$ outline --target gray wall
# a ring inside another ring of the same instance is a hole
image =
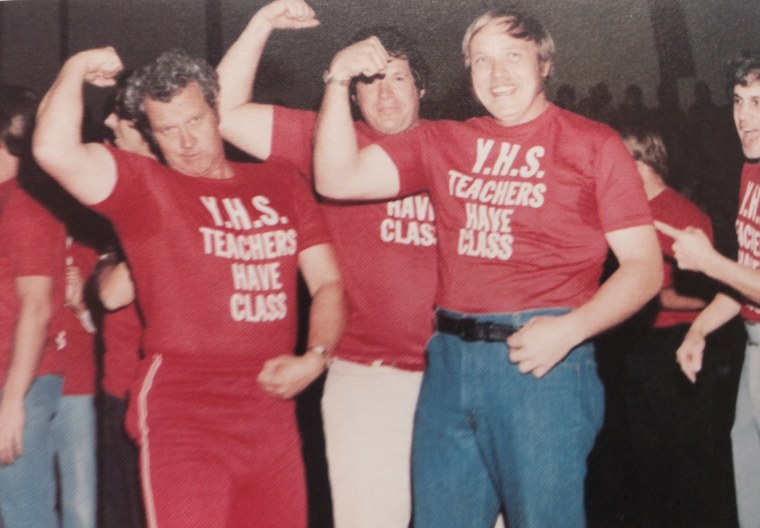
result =
[[[183,47],[193,54],[206,56],[206,6],[203,0],[67,0],[15,0],[0,2],[0,80],[28,85],[42,91],[50,84],[60,64],[62,54],[111,43],[121,53],[127,67],[136,67],[167,48]],[[434,101],[442,98],[463,75],[459,49],[462,33],[471,19],[483,10],[483,2],[456,0],[314,0],[312,4],[323,22],[319,28],[297,32],[280,32],[270,40],[256,97],[300,107],[313,107],[321,92],[320,75],[341,43],[358,28],[372,24],[397,24],[418,37],[435,74],[428,94]],[[655,104],[654,92],[660,81],[658,57],[648,6],[653,0],[533,0],[532,9],[554,34],[558,50],[551,92],[562,82],[574,85],[580,99],[594,82],[607,81],[617,104],[627,83],[638,83],[643,87],[648,105]],[[716,101],[727,102],[723,86],[724,62],[743,49],[760,49],[760,3],[756,0],[676,0],[683,12],[697,76],[679,81],[684,109],[692,100],[692,87],[697,77],[709,83]],[[221,9],[221,38],[226,49],[262,0],[213,0]],[[67,6],[68,16],[61,27],[61,5]]]

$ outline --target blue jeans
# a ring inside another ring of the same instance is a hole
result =
[[[94,395],[64,395],[61,399],[57,414],[53,421],[53,434],[59,471],[62,524],[62,528],[96,528],[96,491],[97,487],[96,456],[96,427],[94,401]]]
[[[51,430],[53,418],[57,410],[62,390],[62,380],[59,376],[47,375],[36,378],[25,397],[25,409],[26,417],[23,435],[23,455],[8,466],[0,466],[0,511],[4,528],[57,528],[58,521],[55,509],[56,494],[53,446],[53,440]]]
[[[508,359],[508,348],[504,342],[466,342],[455,336],[436,332],[428,344],[428,360],[416,413],[413,449],[414,528],[446,527],[451,528],[492,528],[501,507],[506,511],[510,528],[585,527],[584,496],[585,463],[603,419],[603,389],[597,373],[593,345],[586,343],[578,347],[541,379],[521,374]],[[535,315],[558,315],[568,311],[564,309],[548,309],[508,314],[474,315],[475,319],[522,326]],[[444,312],[451,317],[461,317],[466,314]]]

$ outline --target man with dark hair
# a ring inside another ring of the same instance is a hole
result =
[[[474,93],[490,115],[462,122],[446,121],[425,124],[359,149],[350,115],[348,84],[351,77],[387,73],[389,55],[380,42],[373,42],[365,55],[331,65],[315,137],[314,163],[316,190],[333,199],[384,199],[427,190],[436,208],[439,265],[436,328],[427,348],[427,363],[416,413],[413,448],[414,527],[488,528],[503,506],[511,527],[585,527],[583,492],[587,457],[601,423],[603,402],[591,338],[633,314],[658,291],[662,278],[662,263],[644,192],[633,162],[616,132],[549,103],[544,87],[551,70],[554,47],[551,36],[536,19],[510,8],[487,12],[472,23],[464,36],[463,50]],[[598,285],[608,248],[615,254],[621,266],[602,286]]]
[[[103,528],[141,528],[145,526],[145,515],[141,494],[139,475],[138,450],[125,431],[124,423],[130,395],[141,357],[142,324],[135,300],[134,286],[129,268],[117,241],[113,240],[116,247],[101,256],[94,273],[94,283],[100,302],[107,311],[103,314],[101,333],[103,352],[100,385],[98,435],[98,451],[109,455],[98,457],[98,527]],[[124,72],[118,79],[116,93],[104,123],[111,133],[110,141],[116,148],[156,159],[155,149],[137,128],[134,117],[124,106],[124,89],[128,76]]]
[[[169,167],[148,158],[94,143],[83,144],[79,134],[83,111],[82,86],[86,81],[101,87],[113,84],[122,64],[113,47],[80,52],[68,60],[40,106],[34,140],[35,154],[43,167],[75,196],[111,220],[129,261],[145,323],[142,343],[147,357],[141,369],[139,391],[133,395],[127,419],[129,432],[140,442],[140,464],[148,525],[165,527],[306,526],[305,486],[292,398],[321,374],[341,332],[344,320],[342,284],[322,218],[308,190],[291,165],[274,161],[261,165],[231,163],[225,159],[215,106],[216,79],[209,67],[183,53],[171,52],[132,74],[124,95],[137,119],[143,119]],[[291,355],[295,345],[296,281],[300,269],[312,297],[307,353],[300,357]]]
[[[62,393],[62,379],[57,373],[55,354],[62,343],[58,340],[64,303],[65,229],[62,223],[20,187],[19,177],[30,161],[30,138],[38,97],[30,90],[17,86],[0,86],[0,524],[7,528],[37,526],[57,526],[55,474],[52,434],[52,424]]]
[[[760,400],[756,386],[760,379],[760,244],[760,216],[756,208],[760,200],[760,82],[760,54],[743,56],[731,63],[730,82],[733,87],[733,115],[735,125],[746,159],[742,172],[736,227],[739,249],[738,261],[734,261],[722,255],[714,249],[706,233],[696,227],[688,227],[682,230],[664,223],[656,223],[658,229],[674,239],[673,250],[680,268],[701,272],[733,289],[737,294],[719,293],[694,321],[676,353],[678,363],[686,376],[694,383],[702,367],[707,335],[719,328],[739,314],[744,319],[748,337],[736,404],[736,413],[731,435],[739,522],[742,527],[757,526],[760,518],[760,504],[757,493],[760,488]]]
[[[427,194],[418,194],[404,199],[367,204],[324,202],[322,206],[335,246],[347,293],[349,316],[345,334],[335,351],[325,384],[322,408],[335,527],[340,528],[407,528],[411,515],[411,487],[410,470],[413,418],[425,361],[424,348],[431,329],[436,277],[436,255],[433,211]],[[259,10],[220,63],[222,134],[237,147],[263,160],[278,155],[292,160],[311,181],[312,154],[311,143],[316,113],[251,102],[254,79],[267,39],[274,29],[310,27],[318,23],[311,8],[300,0],[278,0]],[[413,41],[393,27],[376,27],[360,31],[333,59],[333,63],[350,62],[374,42],[381,41],[391,55],[385,74],[353,78],[348,89],[362,119],[353,124],[362,145],[419,126],[419,105],[427,81],[428,67]],[[325,84],[338,82],[326,75]]]

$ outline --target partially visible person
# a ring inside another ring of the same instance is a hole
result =
[[[327,84],[315,134],[314,170],[317,191],[333,199],[386,199],[427,190],[435,207],[439,255],[436,330],[427,345],[427,362],[416,413],[413,446],[414,527],[491,527],[502,506],[512,527],[586,526],[583,495],[587,458],[602,420],[603,402],[591,338],[632,315],[657,293],[662,281],[662,261],[642,185],[629,153],[613,130],[550,104],[544,87],[552,67],[553,40],[538,20],[514,8],[492,10],[474,20],[464,35],[463,50],[474,93],[490,115],[462,122],[444,121],[425,124],[359,149],[351,117],[349,79],[386,73],[390,57],[378,39],[370,40],[363,54],[346,63],[333,64],[327,76],[337,81]],[[621,265],[600,288],[599,281],[609,247]]]
[[[629,514],[641,516],[635,520],[640,527],[715,527],[711,496],[717,496],[713,484],[717,471],[713,448],[716,444],[712,412],[717,377],[715,371],[704,377],[696,391],[680,374],[675,358],[675,353],[688,329],[714,290],[702,275],[676,268],[670,240],[660,233],[659,240],[664,260],[664,280],[657,298],[634,319],[635,323],[627,327],[625,360],[627,379],[625,395],[627,424],[625,441],[632,446],[633,488],[638,508],[629,508]],[[661,136],[653,129],[641,125],[621,129],[623,141],[635,160],[654,219],[682,229],[691,226],[701,229],[712,240],[712,227],[709,217],[694,204],[667,185],[668,169],[667,150]]]
[[[102,255],[95,270],[94,285],[99,300],[106,310],[103,315],[101,332],[103,349],[99,404],[99,488],[98,525],[102,528],[142,528],[145,524],[145,514],[141,493],[138,465],[138,448],[126,432],[125,421],[131,387],[135,381],[141,356],[142,323],[135,298],[134,286],[129,268],[118,242],[114,240],[114,247]],[[152,158],[156,158],[152,147],[139,130],[124,104],[124,87],[127,74],[122,74],[119,79],[113,105],[104,122],[112,134],[111,142],[117,148]]]
[[[727,258],[714,249],[707,234],[694,225],[681,230],[664,222],[656,223],[659,230],[673,239],[672,248],[680,269],[700,272],[734,290],[737,294],[719,293],[694,321],[676,353],[678,363],[689,380],[696,383],[702,370],[707,336],[738,315],[744,319],[747,333],[747,342],[737,397],[735,418],[731,434],[739,523],[742,528],[757,526],[760,519],[760,503],[757,499],[760,480],[760,394],[756,389],[760,375],[760,247],[757,242],[760,232],[760,217],[757,210],[760,199],[760,75],[760,54],[742,56],[733,62],[730,80],[733,87],[733,118],[746,160],[742,172],[736,227],[739,250],[737,262]]]
[[[148,158],[95,143],[83,143],[79,132],[83,115],[82,84],[112,85],[123,65],[113,47],[83,51],[68,59],[40,106],[34,140],[34,152],[41,165],[79,200],[105,215],[112,222],[130,264],[144,321],[143,344],[146,355],[127,416],[129,432],[140,442],[141,475],[148,525],[166,527],[306,526],[305,486],[292,398],[322,373],[344,327],[343,288],[323,219],[309,191],[292,165],[272,160],[262,165],[227,162],[218,128],[216,75],[209,65],[178,50],[165,53],[129,77],[124,99],[138,126],[156,142],[168,167]],[[312,297],[307,353],[294,357],[297,273],[300,269]]]
[[[411,457],[413,418],[425,363],[424,348],[431,331],[436,280],[436,243],[433,208],[426,192],[402,199],[370,203],[322,201],[321,207],[331,233],[346,288],[349,313],[346,332],[335,350],[325,383],[322,410],[334,521],[336,528],[407,528],[411,517]],[[294,161],[311,183],[312,155],[311,145],[316,113],[251,102],[255,76],[267,39],[274,30],[312,27],[318,23],[312,8],[300,0],[276,0],[258,11],[218,66],[221,88],[220,106],[222,135],[240,149],[262,160],[278,155]],[[354,79],[348,88],[360,119],[352,123],[362,146],[419,126],[419,107],[426,88],[428,66],[412,40],[394,27],[374,27],[359,31],[333,58],[333,65],[355,60],[373,40],[380,39],[390,55],[385,74]],[[325,76],[325,84],[343,81]]]
[[[52,423],[61,399],[63,381],[56,369],[55,357],[63,345],[61,320],[64,303],[65,252],[66,236],[64,225],[22,189],[19,180],[30,167],[30,136],[38,99],[35,93],[23,87],[2,85],[0,89],[0,293],[0,422],[0,515],[4,528],[59,526],[56,505],[56,481],[52,435]]]
[[[95,389],[95,338],[96,328],[86,300],[86,284],[97,260],[97,250],[68,236],[66,246],[66,284],[64,301],[66,308],[63,312],[63,324],[65,347],[57,356],[60,371],[64,378],[63,393],[53,421],[53,439],[58,471],[61,524],[62,528],[95,528],[97,524],[96,418],[94,397]]]

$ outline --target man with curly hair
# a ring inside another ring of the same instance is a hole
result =
[[[140,462],[147,520],[150,527],[306,526],[305,486],[292,398],[321,374],[342,330],[344,317],[342,284],[322,218],[309,190],[291,165],[275,161],[257,165],[233,163],[225,160],[216,107],[218,86],[213,68],[177,50],[165,53],[130,77],[124,97],[130,113],[157,145],[169,167],[148,158],[93,143],[83,144],[79,132],[83,114],[82,86],[86,81],[99,86],[112,85],[122,65],[113,47],[84,51],[68,59],[40,107],[34,145],[38,162],[72,194],[111,220],[130,264],[145,323],[143,341],[146,356],[127,416],[127,428],[140,445]],[[313,297],[306,354],[293,357],[296,329],[296,274],[300,270]]]

